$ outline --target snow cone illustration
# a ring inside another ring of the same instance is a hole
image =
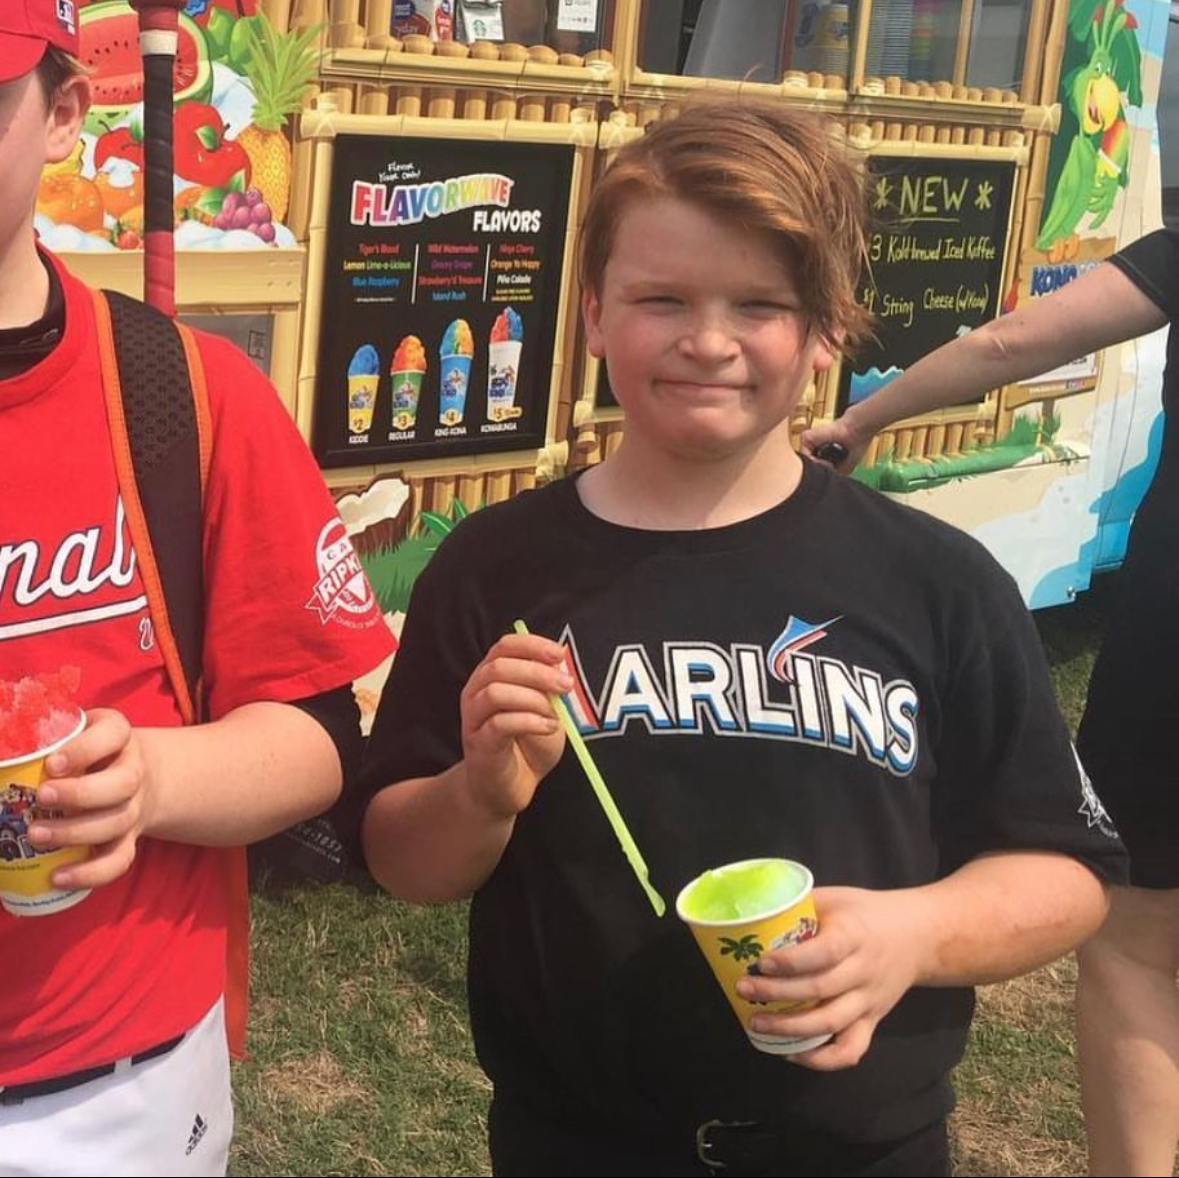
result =
[[[515,408],[515,397],[523,339],[523,324],[521,316],[510,306],[496,317],[489,336],[488,418],[492,423],[520,415],[521,410]]]
[[[371,427],[376,396],[379,382],[380,364],[378,352],[371,344],[362,344],[355,352],[348,366],[348,423],[350,434],[363,435],[368,433]]]
[[[463,421],[467,390],[473,354],[473,337],[469,323],[462,318],[452,321],[447,328],[440,347],[440,422],[446,426],[455,426]]]
[[[396,431],[411,431],[415,426],[421,388],[427,365],[425,350],[420,338],[410,334],[400,341],[394,353],[390,368],[392,380],[392,424]]]

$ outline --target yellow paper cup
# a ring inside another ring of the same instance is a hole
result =
[[[376,397],[380,379],[379,375],[353,375],[348,377],[348,423],[350,433],[354,435],[367,434],[371,428]]]
[[[807,867],[792,860],[766,858],[741,861],[704,872],[680,891],[676,903],[677,914],[687,924],[751,1043],[762,1052],[785,1055],[811,1050],[830,1039],[829,1034],[803,1039],[759,1033],[750,1028],[750,1019],[759,1012],[784,1012],[805,1007],[806,1002],[750,1003],[736,993],[737,980],[757,972],[757,959],[765,952],[810,939],[819,931],[813,897],[813,876]]]
[[[79,734],[86,726],[85,714],[80,714],[76,727],[65,737],[53,744],[22,757],[0,761],[0,905],[16,916],[43,916],[62,911],[83,900],[91,889],[54,889],[49,881],[56,868],[87,859],[91,849],[83,845],[45,851],[34,849],[27,837],[27,827],[37,816],[36,791],[45,779],[44,766],[46,759]]]

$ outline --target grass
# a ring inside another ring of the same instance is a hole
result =
[[[280,896],[254,898],[254,1000],[250,1061],[235,1068],[238,1127],[230,1165],[231,1175],[489,1175],[485,1142],[489,1086],[474,1059],[467,1028],[465,994],[465,905],[419,908],[401,904],[374,890],[337,886],[294,889]],[[1071,1014],[1075,966],[1069,958],[1016,981],[983,989],[967,1058],[956,1074],[961,1104],[952,1121],[958,1175],[1076,1175],[1085,1171]],[[1073,727],[1079,718],[1108,590],[1101,586],[1073,605],[1036,615],[1062,708]]]

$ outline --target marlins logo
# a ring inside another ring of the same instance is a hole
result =
[[[1074,747],[1073,752],[1078,771],[1082,800],[1077,812],[1085,818],[1088,828],[1096,827],[1109,838],[1117,838],[1118,834],[1111,818],[1100,799]]]
[[[654,736],[683,736],[708,733],[726,737],[806,743],[865,758],[899,777],[911,773],[918,759],[918,696],[912,683],[902,678],[887,679],[876,670],[807,650],[825,638],[840,616],[815,624],[790,614],[782,632],[766,647],[751,643],[720,644],[696,638],[664,641],[658,644],[621,643],[604,655],[608,662],[598,682],[598,660],[589,673],[571,626],[560,635],[575,686],[564,698],[575,723],[587,739],[609,738],[639,727]]]
[[[827,628],[840,620],[838,616],[822,623],[812,624],[790,615],[784,631],[775,641],[770,649],[767,660],[770,672],[779,682],[792,684],[795,680],[793,670],[793,655],[808,646],[827,636]]]

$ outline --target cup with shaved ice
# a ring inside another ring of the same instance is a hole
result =
[[[422,383],[427,367],[426,354],[421,339],[415,335],[407,335],[397,345],[390,367],[392,382],[392,424],[394,429],[400,431],[412,430],[415,426]]]
[[[733,1010],[754,1047],[769,1054],[788,1055],[810,1050],[829,1040],[829,1035],[806,1038],[785,1037],[753,1031],[749,1021],[755,1013],[782,1012],[805,1007],[806,1002],[750,1003],[736,994],[736,982],[742,977],[757,973],[757,962],[762,953],[811,939],[819,930],[813,898],[813,877],[808,867],[791,860],[768,858],[741,861],[706,871],[682,889],[676,901],[677,914],[689,927]]]
[[[348,367],[348,424],[351,435],[366,435],[371,428],[375,403],[380,377],[380,360],[376,349],[370,344],[364,344],[356,349]]]
[[[51,849],[34,848],[28,837],[28,828],[38,816],[55,817],[57,811],[38,811],[37,792],[45,777],[44,762],[83,730],[87,720],[74,699],[80,676],[77,668],[64,668],[57,672],[11,680],[0,680],[0,905],[16,916],[40,916],[60,912],[85,899],[90,889],[56,889],[49,880],[57,868],[86,859],[91,851],[85,845]]]
[[[440,347],[440,422],[447,427],[462,423],[465,412],[465,405],[473,353],[473,337],[469,323],[462,318],[452,321],[445,331]]]
[[[520,414],[514,405],[523,339],[523,324],[521,316],[511,307],[506,307],[496,318],[489,334],[488,402],[488,419],[493,422],[506,420]]]

